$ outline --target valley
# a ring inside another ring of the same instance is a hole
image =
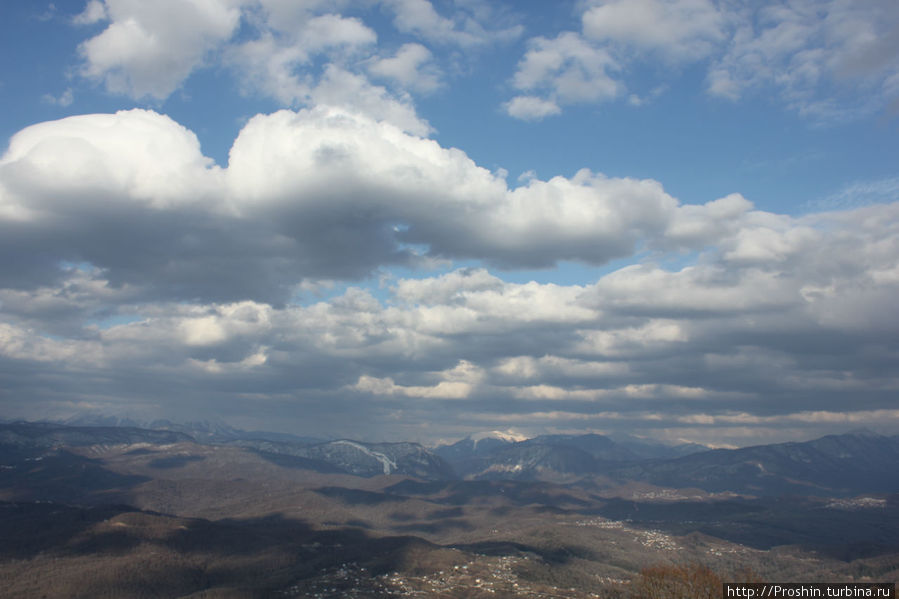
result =
[[[806,444],[692,452],[686,455],[644,457],[601,436],[482,442],[428,449],[416,444],[222,437],[198,440],[187,431],[32,423],[0,423],[0,585],[6,597],[630,597],[634,582],[647,567],[703,565],[725,580],[832,581],[896,581],[899,576],[899,495],[888,489],[893,438],[862,434],[843,435]],[[842,482],[805,475],[827,469],[814,460],[841,460],[858,474]],[[768,474],[749,477],[742,465],[757,460]],[[879,446],[876,456],[863,452]]]

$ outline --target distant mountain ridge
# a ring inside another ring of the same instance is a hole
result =
[[[440,457],[419,444],[406,442],[394,443],[367,443],[349,440],[338,440],[312,444],[307,444],[258,440],[236,440],[231,444],[255,450],[266,456],[288,456],[303,459],[309,468],[369,477],[383,474],[390,475],[394,474],[412,476],[429,480],[455,478],[455,473],[450,465]]]
[[[72,446],[107,445],[147,443],[154,444],[172,444],[182,442],[195,442],[194,438],[184,433],[165,430],[158,430],[125,426],[77,426],[40,422],[14,422],[12,423],[0,423],[0,445],[34,448],[46,448]]]
[[[648,458],[679,457],[686,452],[708,450],[702,446],[694,446],[686,449],[682,446],[673,447],[648,443],[632,438],[624,442],[617,442],[608,437],[597,434],[578,435],[543,435],[517,442],[493,438],[484,439],[477,441],[467,438],[453,444],[438,447],[434,451],[449,462],[462,477],[494,479],[498,478],[533,479],[547,474],[576,475],[594,474],[607,471],[612,465],[643,460]]]
[[[288,440],[259,438],[253,433],[194,424],[183,428],[207,433],[196,437],[181,431],[120,426],[78,426],[41,422],[0,423],[0,457],[37,457],[45,450],[95,446],[148,445],[165,446],[192,443],[238,447],[251,451],[280,466],[365,477],[402,475],[425,480],[502,480],[570,482],[604,480],[617,484],[640,483],[666,488],[683,489],[691,488],[713,493],[726,492],[757,496],[810,495],[845,497],[866,493],[899,493],[899,436],[885,436],[866,431],[827,436],[810,441],[782,443],[741,448],[697,451],[693,448],[671,447],[667,449],[638,441],[616,441],[601,435],[544,435],[520,441],[488,436],[428,449],[417,443],[372,443],[346,439],[308,442],[288,435]],[[695,451],[686,455],[678,455],[683,451]]]
[[[437,448],[435,452],[445,458],[462,477],[476,479],[551,480],[566,476],[570,479],[600,475],[622,483],[636,481],[664,487],[701,489],[708,492],[729,492],[764,496],[793,494],[800,495],[849,496],[860,493],[894,493],[899,491],[899,436],[885,436],[869,431],[857,431],[840,435],[830,435],[810,441],[762,445],[737,449],[710,449],[692,445],[666,447],[631,439],[617,442],[601,435],[545,435],[518,442],[495,442],[488,447],[480,447],[469,439]]]
[[[640,480],[663,486],[693,486],[709,491],[730,491],[758,495],[796,494],[801,495],[850,495],[861,492],[895,493],[899,487],[899,436],[885,436],[865,431],[840,435],[829,435],[810,441],[762,445],[730,450],[718,449],[694,454],[670,460],[656,460],[621,467],[611,474],[623,480]]]
[[[165,430],[183,433],[190,436],[199,442],[216,443],[223,443],[240,439],[260,439],[272,441],[287,442],[318,443],[328,440],[324,438],[301,436],[286,433],[266,431],[248,431],[232,427],[224,422],[212,420],[206,420],[182,422],[175,422],[164,419],[159,419],[146,422],[138,421],[132,419],[98,415],[87,415],[67,419],[57,423],[73,426],[126,427],[154,430]]]

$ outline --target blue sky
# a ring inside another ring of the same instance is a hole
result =
[[[0,170],[0,404],[9,418],[108,412],[138,418],[221,418],[239,426],[361,437],[450,439],[489,429],[523,433],[599,431],[728,445],[803,437],[865,425],[899,433],[896,294],[899,252],[899,9],[892,0],[757,2],[726,0],[599,0],[555,3],[466,0],[170,0],[10,1],[0,7],[0,134],[7,141]]]

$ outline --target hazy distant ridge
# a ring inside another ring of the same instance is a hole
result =
[[[710,492],[731,492],[750,495],[788,495],[850,496],[863,493],[894,493],[899,491],[899,437],[889,437],[865,431],[829,436],[806,442],[791,442],[741,448],[696,451],[697,447],[668,447],[631,441],[623,444],[601,435],[545,435],[521,441],[496,438],[466,439],[430,450],[417,443],[372,443],[346,439],[321,442],[260,439],[257,434],[231,429],[214,431],[195,424],[181,429],[207,431],[208,435],[191,436],[185,432],[121,426],[76,426],[47,423],[16,422],[0,424],[0,449],[9,455],[49,448],[149,444],[158,446],[185,443],[234,446],[255,452],[276,465],[364,477],[401,475],[427,480],[451,480],[458,479],[575,481],[598,476],[616,483],[640,482],[667,488],[695,488]]]

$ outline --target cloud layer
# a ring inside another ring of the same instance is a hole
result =
[[[510,186],[503,177],[475,164],[465,153],[353,109],[321,106],[256,116],[240,131],[224,168],[202,155],[196,136],[170,118],[146,109],[72,117],[26,128],[13,137],[0,165],[0,365],[7,408],[29,413],[90,407],[143,411],[247,413],[290,422],[299,429],[351,435],[448,436],[500,425],[524,430],[636,429],[698,440],[759,436],[760,427],[809,427],[882,422],[895,406],[899,329],[899,203],[797,217],[758,210],[738,193],[702,204],[681,203],[654,180],[612,178],[587,171]],[[630,262],[581,285],[508,282],[496,269],[547,267],[570,261],[599,266],[614,260]],[[358,283],[373,274],[383,277],[380,289]],[[408,266],[416,276],[396,276],[390,266]],[[485,267],[457,268],[452,261],[475,260]],[[411,424],[435,422],[424,434]]]

